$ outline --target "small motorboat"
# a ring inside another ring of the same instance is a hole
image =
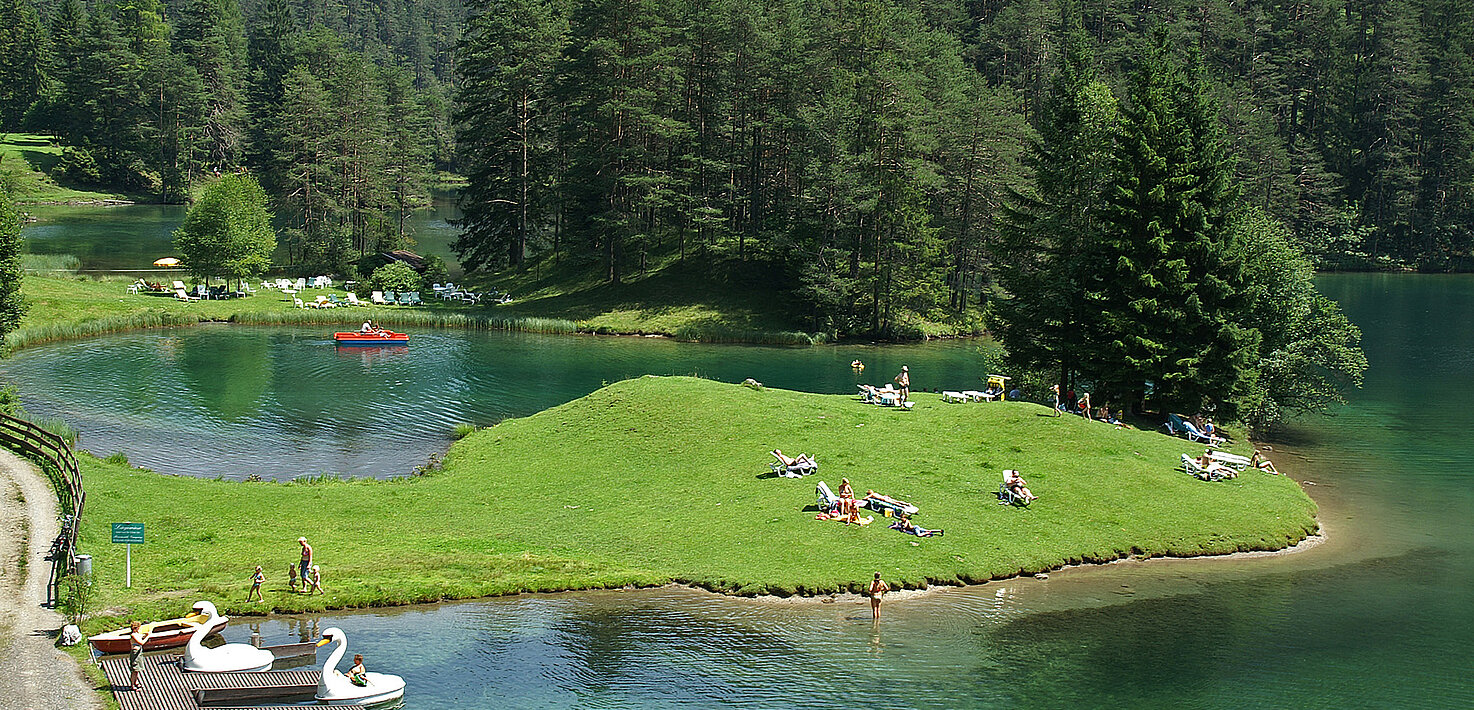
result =
[[[336,642],[337,646],[331,653],[323,665],[315,697],[318,704],[366,706],[386,703],[403,698],[406,683],[400,676],[373,672],[364,673],[364,685],[357,685],[336,669],[346,652],[348,641],[345,632],[335,627],[322,631],[323,638],[317,643],[319,647]]]
[[[148,651],[181,646],[187,644],[194,633],[203,626],[208,628],[206,636],[220,632],[229,623],[229,617],[218,616],[197,612],[183,617],[159,621],[141,625],[141,630],[149,633],[144,649]],[[130,653],[130,628],[124,628],[90,637],[89,642],[100,653],[107,654]]]
[[[233,672],[262,672],[271,670],[274,662],[273,651],[242,643],[230,643],[212,648],[205,647],[202,642],[208,634],[208,625],[202,624],[192,634],[185,648],[183,667],[186,671],[214,673]],[[194,606],[194,611],[205,614],[212,619],[219,619],[215,606],[210,601],[199,601]]]
[[[333,335],[337,345],[342,346],[375,345],[406,345],[409,337],[407,333],[398,333],[386,330],[365,331],[337,332]]]

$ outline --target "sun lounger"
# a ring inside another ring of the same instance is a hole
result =
[[[187,294],[185,290],[181,288],[182,289],[175,289],[175,296],[177,300],[189,302],[201,300],[197,297]]]
[[[418,306],[423,304],[419,292],[410,292],[408,295],[408,301],[407,305]]]
[[[1001,505],[1028,507],[1030,500],[1024,496],[1015,492],[1004,483],[1000,483],[996,495]]]
[[[293,297],[293,301],[296,308],[304,309],[306,306],[301,298]]]
[[[943,391],[941,394],[941,398],[943,402],[957,403],[966,402],[968,398],[964,392],[954,391]]]
[[[348,305],[355,306],[362,306],[366,307],[370,305],[359,300],[354,292],[348,292],[346,295],[346,301]]]
[[[1229,466],[1238,470],[1244,470],[1250,466],[1250,458],[1243,456],[1217,450],[1211,450],[1206,453],[1212,461]]]
[[[840,499],[827,485],[824,481],[819,481],[816,486],[817,504],[821,511],[830,511],[835,509],[839,506]]]
[[[899,517],[903,513],[909,515],[917,513],[919,509],[915,506],[907,502],[894,499],[884,495],[871,493],[862,499],[858,500],[858,504],[889,517]]]
[[[397,305],[398,301],[398,296],[396,292],[392,291],[385,291],[383,295],[385,305]]]
[[[988,395],[986,392],[974,390],[969,390],[961,392],[968,401],[979,402],[993,399],[993,397]]]
[[[398,304],[403,306],[407,306],[412,305],[411,294],[406,292],[399,294]]]
[[[374,305],[386,305],[388,304],[382,292],[380,291],[373,291],[370,296],[371,300]]]
[[[1191,421],[1183,420],[1182,423],[1189,441],[1198,441],[1206,444],[1211,447],[1217,446],[1227,440],[1224,438],[1201,432]]]
[[[777,452],[770,452],[776,460],[769,464],[771,471],[779,476],[797,478],[817,472],[817,463],[810,457],[802,457],[793,460],[791,464],[778,456]]]
[[[1205,467],[1201,465],[1188,454],[1182,454],[1181,459],[1184,470],[1188,473],[1202,480],[1214,482],[1236,477],[1236,472],[1226,466],[1219,464],[1211,464]]]

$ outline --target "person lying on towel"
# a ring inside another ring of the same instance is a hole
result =
[[[890,527],[897,530],[920,537],[926,537],[941,536],[945,533],[942,529],[932,530],[928,530],[917,526],[910,520],[909,515],[903,514],[900,519],[893,523]]]

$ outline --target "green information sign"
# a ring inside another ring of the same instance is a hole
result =
[[[125,522],[125,523],[112,523],[112,542],[118,544],[144,544],[144,540],[145,528],[143,523],[137,523]]]

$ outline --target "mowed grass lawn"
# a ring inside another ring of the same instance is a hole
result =
[[[737,594],[824,593],[857,589],[878,570],[895,586],[964,583],[1131,555],[1192,555],[1287,547],[1315,530],[1314,505],[1292,479],[1253,472],[1223,483],[1204,483],[1177,470],[1178,455],[1196,447],[1157,433],[1117,429],[1025,403],[943,404],[936,395],[919,394],[910,413],[863,404],[851,397],[756,389],[690,378],[643,378],[616,383],[574,402],[474,433],[453,446],[440,473],[382,482],[244,483],[163,476],[87,458],[88,505],[81,550],[95,555],[103,605],[164,613],[183,609],[195,597],[209,598],[228,611],[380,605],[511,593],[683,582]],[[864,528],[814,519],[814,486],[821,479],[836,487],[844,475],[861,495],[870,488],[919,505],[918,525],[946,529],[945,537],[921,539],[888,529],[885,517]],[[328,594],[310,598],[283,591],[285,566],[296,560],[299,534],[315,545]],[[149,541],[134,553],[134,590],[123,591],[123,547],[109,543],[109,522],[145,522]],[[770,448],[816,454],[821,474],[800,480],[767,476]],[[1004,468],[1020,468],[1040,500],[1027,509],[999,506],[993,496]],[[244,605],[248,574],[257,563],[268,570],[267,604]]]

